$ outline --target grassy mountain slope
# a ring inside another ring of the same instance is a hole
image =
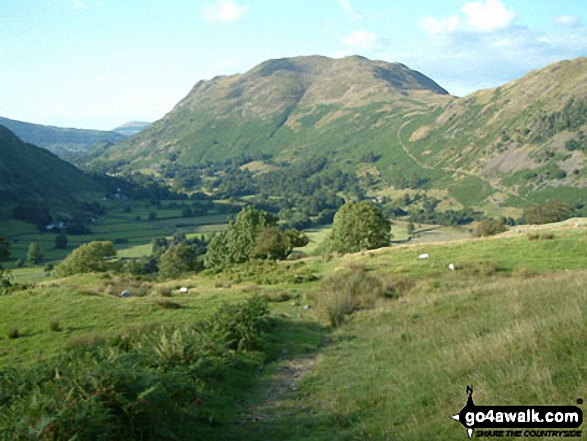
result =
[[[99,160],[129,164],[133,166],[152,166],[161,161],[177,160],[184,164],[193,164],[203,161],[222,160],[243,155],[270,154],[279,159],[289,160],[311,156],[317,153],[338,152],[346,156],[370,149],[383,155],[393,142],[389,127],[397,127],[403,114],[417,110],[423,112],[447,103],[451,98],[447,92],[427,77],[402,65],[368,60],[361,57],[351,57],[335,60],[324,57],[313,56],[266,61],[242,75],[225,76],[197,83],[192,90],[170,113],[141,133],[106,151]]]
[[[406,147],[417,161],[425,167],[440,167],[456,171],[452,178],[465,179],[475,176],[491,186],[492,200],[512,203],[554,197],[575,199],[587,184],[585,132],[587,128],[587,57],[556,63],[497,88],[479,91],[449,104],[443,112],[432,119],[428,116],[416,118],[406,123],[401,134]]]
[[[87,150],[98,142],[119,142],[126,138],[124,134],[107,131],[75,129],[41,125],[18,121],[0,117],[0,124],[10,129],[24,141],[44,148],[62,157],[69,157]]]
[[[81,196],[89,192],[101,191],[101,187],[72,165],[60,159],[49,151],[21,141],[17,136],[5,127],[0,126],[0,199],[3,209],[14,203],[28,199],[42,201],[50,205],[53,201],[59,201],[64,204],[71,203],[76,196]]]
[[[200,274],[165,282],[141,281],[90,274],[44,281],[27,289],[0,296],[0,322],[17,327],[23,338],[0,337],[0,365],[16,368],[11,379],[55,355],[73,349],[72,361],[80,361],[103,348],[111,354],[134,336],[152,337],[160,323],[175,337],[158,341],[161,355],[188,365],[192,377],[202,363],[188,364],[197,344],[182,338],[181,330],[201,319],[216,315],[222,301],[237,302],[256,292],[273,301],[262,347],[268,354],[251,369],[240,368],[221,375],[202,392],[196,418],[176,419],[173,427],[179,430],[196,421],[195,429],[179,439],[236,440],[282,439],[287,440],[353,440],[357,439],[430,440],[466,440],[464,427],[449,418],[466,404],[466,385],[472,385],[477,405],[576,405],[587,387],[587,321],[586,229],[572,227],[552,230],[554,239],[531,242],[525,235],[469,240],[443,244],[405,245],[354,255],[302,259],[295,264],[284,262],[264,267],[269,274],[279,271],[288,276],[278,286],[252,282],[261,276],[246,268],[227,285],[227,275]],[[365,271],[369,276],[382,278],[394,290],[376,299],[373,305],[352,313],[338,329],[327,329],[317,301],[328,293],[323,280],[352,271]],[[137,377],[120,373],[149,363],[140,356],[123,369],[110,358],[87,372],[113,372],[113,390],[127,390],[129,413],[142,408],[144,395],[155,406],[163,400],[144,385],[136,391],[128,387]],[[85,417],[81,405],[98,401],[84,386],[75,383],[70,392],[84,394],[78,401],[56,400],[57,406],[43,409],[45,416],[65,406]],[[24,412],[0,421],[13,427],[36,410],[19,394],[14,397],[30,407]],[[146,295],[121,300],[116,293],[128,288],[146,290]],[[319,280],[295,284],[295,273],[309,269]],[[49,325],[51,318],[60,318],[60,332],[52,331]],[[171,301],[182,306],[178,309],[160,308],[161,301]],[[22,394],[36,389],[35,381],[22,385]],[[426,261],[416,259],[421,252],[431,253]],[[60,371],[64,382],[72,369]],[[46,381],[55,379],[53,364]],[[178,286],[190,287],[187,293],[179,292]],[[457,266],[456,271],[447,270],[450,262]],[[4,399],[5,410],[11,401]]]

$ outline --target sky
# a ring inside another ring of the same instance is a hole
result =
[[[421,0],[414,2],[397,0],[0,0],[0,116],[28,122],[68,127],[109,130],[129,121],[153,121],[161,118],[181,100],[199,80],[246,71],[268,59],[306,55],[323,55],[335,58],[358,54],[373,59],[402,63],[430,77],[454,95],[463,96],[483,88],[496,87],[555,61],[587,55],[587,0]]]

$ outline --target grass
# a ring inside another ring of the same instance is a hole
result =
[[[574,405],[577,398],[582,396],[587,386],[587,355],[581,348],[587,341],[586,324],[587,272],[526,281],[501,280],[451,291],[431,291],[408,296],[405,303],[390,303],[386,307],[357,314],[353,321],[333,334],[333,343],[324,350],[298,389],[281,402],[274,420],[257,425],[253,438],[263,439],[269,435],[289,440],[311,439],[316,440],[387,439],[402,440],[425,439],[460,440],[464,437],[463,428],[447,417],[462,408],[466,400],[465,385],[474,385],[476,403],[508,405],[552,403]]]
[[[45,281],[27,289],[0,296],[0,321],[6,330],[0,337],[0,365],[27,366],[73,346],[91,345],[95,341],[135,330],[189,323],[214,315],[223,301],[233,302],[256,292],[271,301],[271,327],[264,339],[268,358],[255,372],[243,371],[220,381],[218,386],[224,391],[214,403],[216,425],[210,425],[205,439],[217,440],[280,439],[286,440],[421,439],[459,440],[466,436],[461,426],[447,417],[461,409],[466,401],[465,385],[473,385],[477,405],[555,404],[571,405],[587,391],[587,287],[587,230],[561,227],[549,240],[528,240],[527,234],[455,241],[442,244],[418,243],[351,255],[307,258],[298,264],[321,280],[299,283],[283,277],[273,285],[242,276],[228,284],[224,275],[202,274],[168,282],[139,284],[145,295],[123,299],[107,293],[111,285],[120,290],[126,279],[99,275],[81,275],[59,280]],[[361,285],[350,294],[360,299],[333,328],[323,319],[317,298],[326,291],[341,292],[348,288],[324,281],[357,269],[374,283]],[[20,337],[11,339],[6,333],[12,325]],[[59,333],[51,329],[50,320],[58,317]],[[416,259],[423,252],[430,254],[429,261]],[[455,263],[457,271],[448,270],[449,263]],[[188,287],[188,293],[180,293],[179,287]],[[282,262],[284,272],[291,262]],[[324,235],[327,228],[314,232]]]

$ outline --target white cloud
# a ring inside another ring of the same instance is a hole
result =
[[[235,21],[239,19],[242,15],[248,11],[248,6],[240,6],[236,4],[231,0],[216,0],[215,5],[204,7],[204,15],[206,19],[211,22],[218,22]]]
[[[459,17],[455,15],[447,19],[439,20],[433,17],[426,17],[421,20],[421,25],[424,30],[428,33],[432,35],[452,32],[458,28],[459,24]]]
[[[376,33],[362,30],[360,31],[355,31],[350,34],[341,40],[341,43],[346,47],[342,50],[337,51],[330,55],[334,58],[339,58],[360,53],[380,51],[388,46],[388,42],[384,39],[379,38]]]
[[[568,15],[564,15],[555,18],[554,21],[557,24],[566,27],[576,27],[580,26],[580,23],[577,17]]]
[[[355,21],[361,20],[365,18],[363,14],[355,9],[352,5],[351,6],[350,0],[339,0],[341,6],[345,13],[347,13],[352,20],[357,20]]]
[[[377,47],[379,44],[377,35],[373,32],[363,31],[355,31],[348,36],[342,39],[341,42],[348,47],[357,49],[362,50],[371,50]]]
[[[504,29],[511,26],[515,18],[515,13],[511,10],[506,9],[499,0],[487,0],[487,3],[479,2],[468,3],[460,10],[467,16],[467,22],[472,30],[483,32],[489,32]]]
[[[433,17],[426,17],[420,21],[420,25],[428,34],[435,35],[450,34],[458,31],[463,32],[474,32],[487,33],[506,29],[511,27],[515,19],[515,13],[505,8],[499,0],[487,0],[486,3],[481,2],[471,2],[464,5],[461,10],[464,16],[454,15],[445,19],[440,19]]]

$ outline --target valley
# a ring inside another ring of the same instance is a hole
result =
[[[476,402],[497,405],[576,405],[587,389],[587,295],[586,92],[587,61],[583,58],[555,63],[502,86],[457,98],[431,79],[403,65],[354,56],[338,58],[311,56],[268,60],[245,72],[201,81],[163,118],[153,123],[133,122],[106,133],[73,132],[55,144],[58,127],[0,125],[0,439],[290,440],[417,439],[459,440],[467,436],[463,427],[449,418],[465,405],[467,386],[473,385]]]

